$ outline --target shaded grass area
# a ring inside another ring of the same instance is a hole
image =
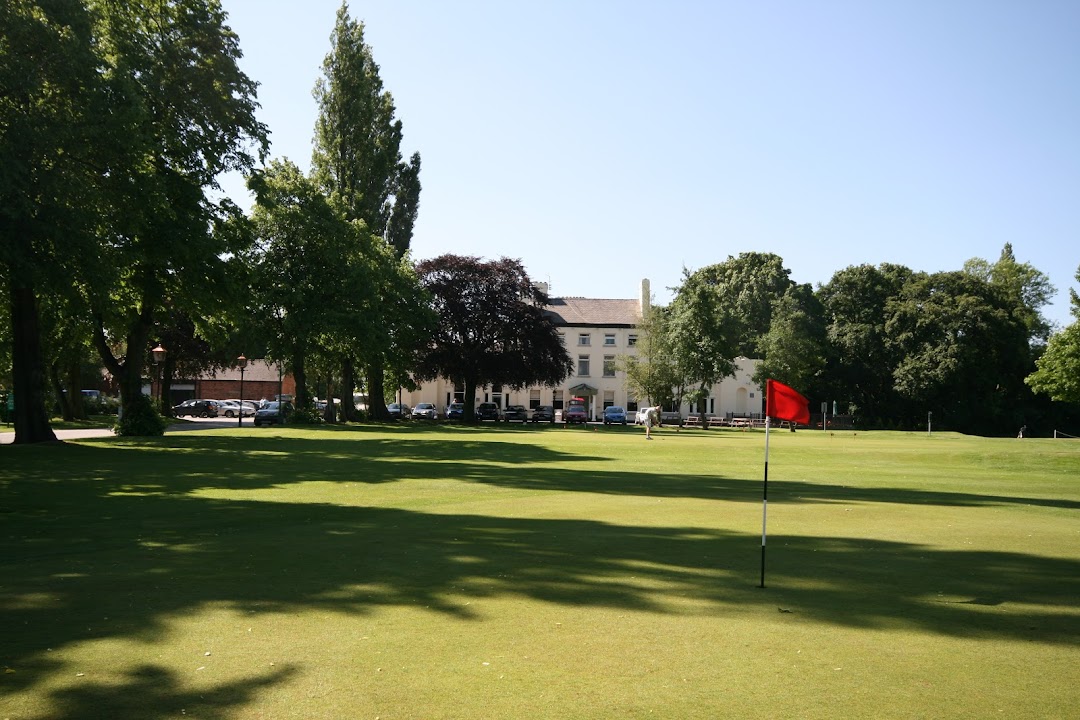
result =
[[[195,431],[142,441],[113,438],[51,446],[4,448],[0,476],[0,666],[0,713],[11,718],[336,717],[623,717],[654,712],[672,717],[1061,716],[1075,708],[1080,637],[1079,445],[877,433],[775,435],[771,457],[768,588],[759,589],[762,435],[719,431],[663,432],[648,445],[632,430],[360,426],[322,430]],[[895,713],[881,711],[883,695],[898,703]]]

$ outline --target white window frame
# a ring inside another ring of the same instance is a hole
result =
[[[602,376],[606,378],[612,378],[616,377],[616,356],[612,355],[605,355],[603,359],[603,365]]]

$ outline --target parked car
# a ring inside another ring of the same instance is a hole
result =
[[[463,419],[464,404],[456,402],[449,405],[446,410],[446,420],[457,420],[459,421]]]
[[[523,405],[508,405],[503,414],[503,419],[507,422],[520,422],[524,423],[528,421],[528,411]]]
[[[284,424],[292,410],[292,404],[288,402],[271,401],[256,412],[253,423],[257,427],[264,425]]]
[[[175,417],[182,417],[186,416],[195,417],[217,417],[219,405],[216,401],[203,399],[193,399],[187,400],[172,408]]]
[[[424,419],[435,420],[437,416],[436,406],[431,403],[419,403],[413,410],[412,417],[416,419]]]
[[[234,418],[240,415],[244,417],[252,417],[256,414],[256,409],[254,405],[247,401],[241,402],[237,400],[227,400],[219,402],[218,414],[230,418]]]
[[[577,423],[586,424],[588,417],[585,407],[581,405],[570,405],[563,413],[564,422],[568,424],[573,424]]]
[[[660,414],[660,425],[682,425],[682,417],[680,413],[676,411],[662,411]]]
[[[618,424],[627,425],[627,417],[625,408],[618,406],[610,406],[604,409],[603,418],[603,422],[605,425],[612,424]]]
[[[553,406],[540,406],[533,410],[531,418],[531,422],[543,422],[554,423],[555,419],[555,412]]]
[[[497,404],[492,402],[479,403],[476,413],[477,420],[482,421],[489,420],[499,422],[502,418],[502,414]]]
[[[387,406],[387,410],[390,418],[396,420],[410,419],[412,415],[412,410],[407,404],[399,403],[393,403]]]

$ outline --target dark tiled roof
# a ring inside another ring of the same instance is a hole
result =
[[[640,305],[638,300],[630,299],[596,299],[576,297],[565,297],[561,298],[550,298],[549,303],[544,309],[554,317],[556,325],[580,326],[632,327],[640,323]]]

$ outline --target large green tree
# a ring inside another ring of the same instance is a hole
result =
[[[1006,243],[998,259],[994,264],[977,257],[969,260],[964,264],[964,271],[993,285],[1013,307],[1013,312],[1026,326],[1032,340],[1038,343],[1045,343],[1050,333],[1050,324],[1042,314],[1042,309],[1048,305],[1056,291],[1047,275],[1028,263],[1017,262],[1011,243]]]
[[[1026,378],[1026,382],[1035,392],[1047,395],[1053,400],[1067,403],[1080,404],[1080,298],[1075,289],[1070,288],[1071,314],[1076,320],[1061,331],[1051,336],[1045,351],[1036,361],[1037,369]],[[1074,277],[1080,283],[1080,267]]]
[[[438,316],[438,325],[419,361],[417,380],[431,380],[442,375],[465,392],[464,422],[475,422],[475,391],[478,386],[489,384],[520,388],[536,384],[554,385],[563,381],[572,371],[572,362],[550,317],[543,310],[549,298],[532,283],[520,261],[506,258],[492,261],[471,257],[445,255],[418,263],[417,271],[422,284],[430,294],[432,305]]]
[[[775,379],[798,389],[805,394],[812,394],[823,397],[820,393],[820,377],[825,365],[826,334],[823,307],[810,285],[792,285],[775,303],[769,330],[759,341],[761,360],[752,379],[763,387],[769,378]]]
[[[384,87],[371,48],[364,40],[364,24],[350,17],[347,3],[343,2],[337,13],[330,50],[323,62],[323,77],[317,82],[314,93],[319,109],[315,132],[312,171],[317,183],[343,209],[348,219],[362,221],[370,234],[379,237],[402,259],[408,250],[419,205],[420,183],[420,156],[415,153],[407,163],[401,157],[402,123],[396,119],[393,97]],[[366,366],[369,408],[376,418],[385,418],[384,390],[386,369],[396,374],[397,355],[392,353],[406,329],[394,325],[393,299],[386,300],[387,315],[379,318],[380,306],[371,308],[383,333],[362,348],[354,345],[341,350],[342,381],[350,395],[355,384],[354,369],[358,362]],[[353,411],[351,404],[345,406],[346,416]]]
[[[14,419],[16,444],[55,440],[46,411],[46,381],[39,302],[43,294],[72,291],[72,278],[81,258],[93,257],[91,229],[100,199],[96,191],[119,125],[108,107],[103,57],[96,53],[94,19],[85,3],[74,0],[31,1],[7,0],[0,4],[0,283],[6,292],[6,317],[10,319],[12,381],[16,395]]]
[[[99,47],[110,62],[109,71],[134,107],[123,153],[109,179],[111,206],[101,230],[101,251],[83,285],[96,322],[97,345],[105,366],[118,381],[125,415],[142,412],[143,369],[156,315],[165,299],[196,316],[210,316],[222,307],[220,290],[230,282],[229,259],[244,250],[232,244],[239,236],[217,230],[237,209],[229,202],[214,203],[207,194],[224,170],[248,171],[265,150],[267,129],[255,119],[257,85],[237,67],[241,54],[237,37],[225,23],[225,15],[217,0],[161,0],[151,3],[102,3]]]
[[[684,272],[684,278],[673,305],[678,301],[678,296],[684,289],[697,293],[697,286],[705,286],[711,289],[716,313],[726,315],[729,320],[707,323],[716,326],[732,323],[737,334],[733,339],[735,344],[733,357],[740,356],[755,358],[760,356],[759,341],[770,329],[773,305],[793,283],[790,278],[790,271],[784,267],[782,258],[772,253],[745,252],[735,256],[729,256],[726,261],[705,267],[692,273]]]
[[[826,331],[826,362],[822,380],[822,391],[827,399],[838,400],[864,424],[873,425],[882,423],[893,417],[901,401],[895,389],[894,371],[900,361],[898,349],[887,341],[888,303],[899,294],[913,274],[912,270],[902,265],[883,264],[877,267],[869,265],[851,266],[835,273],[828,283],[818,289],[817,295],[823,306]]]
[[[675,391],[676,399],[681,402],[687,389],[693,401],[699,401],[706,397],[709,389],[723,378],[735,374],[735,359],[739,353],[739,342],[744,326],[741,318],[735,314],[725,295],[726,285],[716,282],[714,271],[719,265],[693,273],[684,270],[684,278],[670,306],[664,310],[663,330],[665,334],[665,345],[676,370],[677,384]]]
[[[886,326],[887,343],[901,357],[893,372],[896,389],[910,410],[921,415],[930,410],[948,428],[980,434],[1007,434],[1023,423],[1024,409],[1028,402],[1023,380],[1032,368],[1027,325],[1014,314],[1012,301],[998,288],[966,272],[947,272],[914,276],[888,305]],[[900,417],[901,421],[910,426],[916,417]]]
[[[340,350],[343,337],[349,343],[364,343],[374,332],[373,320],[366,311],[377,299],[371,266],[364,252],[377,253],[362,223],[349,221],[321,190],[290,161],[274,161],[264,171],[254,174],[249,182],[258,199],[252,216],[258,247],[252,262],[260,281],[252,290],[253,315],[265,324],[267,348],[271,357],[285,361],[296,379],[296,406],[309,407],[308,366],[313,362],[321,365]]]

